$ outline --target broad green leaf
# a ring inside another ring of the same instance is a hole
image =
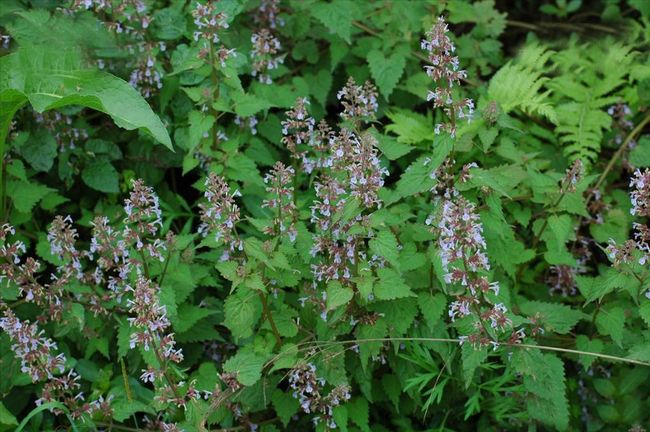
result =
[[[257,293],[246,289],[240,289],[227,298],[224,305],[225,317],[224,325],[229,328],[235,338],[247,338],[253,334],[254,328],[261,316],[262,308],[261,301]]]
[[[381,93],[387,100],[390,96],[403,73],[406,63],[406,59],[401,53],[394,53],[389,57],[385,57],[381,51],[373,50],[367,54],[367,59],[371,74]]]
[[[397,141],[404,144],[417,144],[425,141],[430,142],[434,139],[435,133],[432,119],[410,111],[402,110],[395,110],[387,113],[387,115],[392,122],[385,127],[386,131],[391,132],[397,135]]]
[[[352,298],[354,294],[351,288],[342,286],[340,282],[336,281],[330,281],[327,285],[327,300],[326,302],[328,310],[334,310],[342,306],[347,305]]]
[[[44,46],[35,46],[23,45],[15,52],[0,58],[0,69],[8,72],[0,75],[0,142],[4,142],[12,117],[17,110],[28,102],[39,112],[71,105],[80,105],[108,114],[118,126],[128,130],[141,129],[168,148],[172,149],[171,140],[163,124],[139,93],[125,81],[105,72],[83,68],[78,55],[71,50],[51,50]]]
[[[644,135],[638,142],[636,147],[630,152],[629,161],[633,166],[640,167],[650,167],[650,135]]]
[[[26,213],[30,212],[34,205],[38,203],[43,198],[54,190],[43,185],[31,182],[17,181],[7,181],[7,194],[12,200],[16,209],[22,213]]]
[[[53,167],[54,160],[58,153],[57,143],[52,135],[47,131],[42,129],[29,137],[26,143],[20,146],[19,150],[21,155],[28,164],[35,170],[39,172],[47,172]]]
[[[412,296],[414,295],[411,290],[406,284],[401,275],[394,270],[389,268],[380,268],[377,272],[379,279],[374,288],[375,297],[380,300],[389,300]]]
[[[2,402],[0,402],[0,425],[11,426],[17,426],[18,422],[15,416],[6,408]]]
[[[317,2],[311,5],[309,9],[312,15],[328,28],[330,32],[335,33],[349,43],[351,42],[350,38],[352,30],[352,21],[357,18],[359,11],[357,3],[351,0],[335,0],[331,2]]]
[[[624,325],[625,325],[625,312],[623,308],[616,306],[612,306],[606,305],[600,309],[595,321],[599,332],[605,335],[609,335],[616,344],[620,346],[622,345]]]
[[[537,301],[531,301],[520,304],[520,311],[527,316],[536,318],[537,322],[543,325],[547,331],[563,334],[569,333],[574,326],[581,320],[586,319],[590,319],[588,315],[573,309],[567,305],[556,303],[549,303]]]
[[[441,293],[432,294],[427,292],[419,293],[418,300],[418,304],[421,312],[430,328],[433,328],[441,322],[442,316],[445,310],[447,302],[445,296]]]
[[[389,229],[380,230],[375,237],[371,239],[369,243],[370,249],[376,255],[385,259],[394,267],[399,267],[399,249],[398,251],[399,246],[394,234]]]
[[[217,312],[208,308],[189,304],[183,304],[178,307],[176,319],[172,323],[175,331],[182,333],[187,331],[193,327],[196,323],[208,316]]]
[[[236,354],[224,363],[224,371],[234,373],[238,382],[245,386],[253,386],[261,377],[261,372],[266,360],[266,357],[248,350],[241,350]]]
[[[473,380],[476,369],[482,365],[488,357],[488,348],[475,349],[471,344],[465,343],[461,349],[461,354],[463,370],[463,375],[465,383],[465,388],[469,388]]]
[[[101,192],[110,193],[119,193],[119,173],[107,159],[103,158],[98,158],[88,164],[82,171],[81,176],[85,184],[92,188]]]

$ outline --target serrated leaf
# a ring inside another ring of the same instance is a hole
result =
[[[406,284],[401,275],[394,270],[389,268],[380,268],[377,272],[379,279],[374,288],[375,297],[380,300],[389,300],[412,296],[414,295],[411,290]]]
[[[275,410],[282,423],[286,427],[293,417],[300,410],[300,402],[289,393],[276,388],[271,398],[272,403]]]
[[[355,1],[349,0],[335,0],[331,2],[317,2],[309,7],[310,13],[330,30],[330,32],[335,33],[349,43],[352,29],[352,22],[360,12]]]
[[[11,198],[16,209],[23,213],[27,213],[44,197],[51,192],[56,191],[43,185],[31,182],[17,181],[7,181],[7,195]]]
[[[240,289],[227,298],[224,305],[225,319],[224,324],[232,333],[235,338],[245,338],[252,335],[255,327],[261,316],[262,306],[258,294],[247,289]]]
[[[398,250],[399,246],[397,240],[392,232],[387,229],[385,229],[378,232],[374,238],[369,241],[370,250],[378,256],[386,259],[394,267],[399,267],[399,252]]]
[[[261,377],[261,372],[266,360],[266,357],[256,353],[249,351],[240,350],[239,352],[225,362],[223,368],[225,372],[235,373],[238,382],[245,386],[253,386]]]
[[[612,339],[617,345],[622,346],[623,333],[625,321],[625,312],[622,307],[612,306],[606,306],[601,308],[596,318],[596,325],[600,333],[611,336]]]
[[[389,57],[385,57],[381,51],[373,50],[368,53],[367,59],[371,74],[381,93],[388,100],[403,73],[406,64],[406,60],[404,56],[398,53],[394,53]]]
[[[20,146],[20,154],[33,169],[39,172],[47,172],[53,167],[54,160],[58,153],[56,140],[47,130],[40,130],[30,136],[26,143]]]
[[[187,304],[183,304],[178,307],[176,319],[172,323],[175,331],[180,333],[185,332],[192,328],[196,323],[208,316],[217,312],[208,309],[208,308]]]
[[[352,298],[354,294],[351,288],[342,286],[340,282],[336,281],[330,281],[327,285],[327,291],[326,289],[327,297],[326,304],[328,310],[334,310],[341,306],[347,305]]]
[[[430,328],[432,328],[440,322],[447,303],[444,295],[440,293],[434,295],[427,292],[419,293],[418,300],[418,304],[421,312]]]
[[[108,160],[101,158],[90,162],[82,171],[81,176],[84,183],[93,189],[106,193],[119,193],[119,173]]]
[[[537,319],[537,322],[541,324],[549,331],[561,334],[567,334],[580,320],[589,318],[589,316],[581,312],[577,311],[566,305],[542,302],[538,301],[530,301],[519,305],[522,313]]]

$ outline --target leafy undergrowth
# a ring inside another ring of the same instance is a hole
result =
[[[0,431],[246,431],[536,430],[641,431],[650,423],[650,268],[650,9],[645,1],[547,2],[539,7],[484,0],[478,2],[309,0],[92,0],[48,1],[6,0],[0,12],[0,148],[3,158],[0,180]]]

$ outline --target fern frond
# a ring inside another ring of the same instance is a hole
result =
[[[618,101],[617,90],[625,81],[630,69],[630,64],[636,54],[630,48],[618,43],[608,43],[596,45],[585,44],[579,45],[572,43],[568,48],[551,59],[560,72],[559,76],[549,81],[546,85],[553,90],[558,101],[557,112],[560,120],[556,130],[560,135],[560,141],[563,145],[563,151],[570,160],[580,159],[587,165],[598,159],[604,132],[611,127],[612,119],[606,112],[607,107]]]
[[[491,80],[488,89],[488,96],[497,102],[506,113],[518,108],[529,115],[539,115],[545,117],[553,123],[557,124],[557,116],[549,100],[549,91],[539,92],[548,78],[542,76],[542,72],[538,70],[548,59],[551,53],[540,47],[534,47],[523,51],[522,64],[509,62],[498,71]]]

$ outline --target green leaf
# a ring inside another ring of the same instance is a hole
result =
[[[609,335],[617,345],[622,346],[623,334],[625,319],[625,312],[623,308],[616,306],[607,305],[601,308],[596,318],[596,325],[599,332],[605,335]]]
[[[341,306],[347,305],[352,298],[354,294],[351,288],[347,287],[343,287],[340,282],[336,281],[330,281],[327,285],[327,302],[326,302],[328,310],[334,310]]]
[[[198,322],[208,316],[216,313],[216,311],[194,305],[187,304],[183,304],[178,307],[176,319],[172,323],[175,331],[182,333],[189,330]]]
[[[368,401],[364,398],[356,397],[347,403],[348,413],[351,420],[354,423],[364,432],[370,432],[369,423],[369,410]]]
[[[629,161],[633,166],[640,167],[650,167],[650,135],[644,135],[638,142],[635,148],[630,152]]]
[[[274,408],[283,425],[286,427],[296,413],[297,414],[300,408],[300,403],[297,398],[295,398],[288,392],[283,391],[277,388],[273,393],[271,399]]]
[[[578,335],[576,338],[576,349],[582,351],[594,353],[599,353],[603,352],[604,345],[602,341],[598,339],[590,339],[586,336],[582,335]],[[579,360],[585,370],[589,369],[597,357],[589,355],[580,355]]]
[[[17,426],[18,422],[15,416],[6,408],[2,402],[0,402],[0,425],[13,426]]]
[[[311,5],[309,9],[311,14],[328,28],[330,32],[335,33],[345,40],[348,44],[352,42],[350,39],[352,28],[352,22],[359,14],[357,3],[351,0],[335,0],[331,2],[317,2]]]
[[[377,270],[379,280],[374,288],[375,297],[380,300],[390,300],[398,298],[408,297],[414,295],[411,290],[404,281],[401,275],[394,270],[389,268],[381,268]]]
[[[531,317],[539,318],[538,322],[542,324],[547,331],[563,334],[569,333],[574,326],[581,320],[586,319],[590,319],[588,315],[573,309],[569,306],[561,304],[549,303],[537,301],[530,301],[520,305],[521,312]]]
[[[45,186],[31,182],[17,181],[7,181],[7,194],[12,200],[16,209],[22,213],[26,213],[30,212],[34,205],[38,203],[41,199],[54,190]]]
[[[642,303],[639,308],[639,313],[641,317],[645,322],[647,326],[650,326],[650,300],[647,300],[647,299],[642,301]]]
[[[445,310],[447,301],[444,295],[440,293],[432,294],[428,292],[419,293],[418,300],[418,304],[421,312],[430,328],[434,327],[440,323],[443,314]]]
[[[35,134],[31,135],[26,143],[20,147],[20,154],[33,169],[39,172],[47,172],[53,167],[54,160],[58,153],[57,150],[57,144],[53,136],[47,130],[38,130]]]
[[[404,71],[406,60],[404,56],[398,53],[395,53],[389,57],[385,57],[381,51],[373,50],[368,53],[367,58],[371,74],[379,89],[383,96],[388,99],[398,82]]]
[[[238,382],[245,386],[253,386],[261,377],[261,373],[267,357],[247,350],[240,350],[239,352],[225,362],[223,367],[225,372],[235,373]]]
[[[465,382],[465,388],[469,388],[473,380],[476,369],[485,362],[488,357],[488,348],[475,349],[471,344],[465,343],[461,349],[462,364],[463,370],[463,375]]]
[[[387,132],[391,132],[397,135],[397,141],[404,144],[417,144],[424,141],[431,142],[435,136],[432,119],[410,111],[402,110],[396,110],[386,113],[392,123],[387,125],[385,128]]]
[[[566,430],[569,422],[569,409],[566,394],[566,389],[564,369],[562,361],[554,355],[541,353],[537,350],[527,350],[521,349],[514,352],[512,358],[512,365],[515,371],[523,376],[524,387],[529,394],[528,399],[528,411],[529,415],[545,424],[551,425],[560,430]]]
[[[118,126],[128,130],[141,129],[168,148],[172,149],[171,141],[165,127],[143,98],[130,84],[119,78],[102,71],[83,69],[78,54],[70,50],[53,50],[45,46],[35,46],[23,45],[14,53],[0,57],[0,70],[6,71],[0,77],[0,142],[4,142],[12,117],[17,110],[29,101],[37,112],[78,104],[108,114]]]
[[[267,109],[276,105],[261,97],[252,94],[242,93],[237,93],[233,98],[235,105],[235,110],[236,114],[242,117],[249,117],[259,112]]]
[[[398,250],[399,246],[397,240],[392,232],[387,229],[385,229],[378,232],[376,236],[369,241],[370,250],[375,254],[386,259],[394,267],[399,267],[399,252]]]
[[[258,294],[247,289],[239,289],[238,291],[227,298],[224,305],[225,317],[224,325],[231,331],[234,337],[239,339],[248,337],[253,334],[254,328],[261,316],[262,306]]]
[[[84,183],[93,189],[107,193],[119,193],[119,173],[107,159],[101,158],[90,162],[82,171],[81,176]]]

